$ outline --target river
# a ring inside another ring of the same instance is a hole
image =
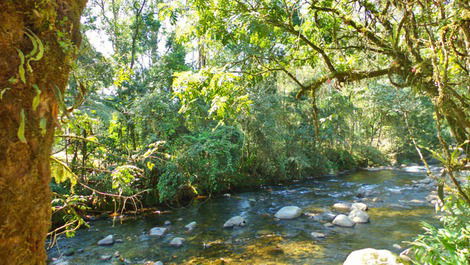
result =
[[[90,265],[95,264],[144,264],[148,261],[161,261],[165,264],[341,264],[352,250],[369,247],[400,252],[394,245],[407,246],[401,241],[411,241],[420,231],[420,221],[436,222],[433,206],[426,201],[429,190],[415,183],[425,178],[424,170],[420,167],[409,167],[404,169],[364,170],[341,176],[328,176],[294,183],[290,185],[265,187],[258,191],[240,193],[195,203],[187,208],[175,209],[165,214],[153,214],[119,221],[110,219],[93,221],[90,228],[78,231],[75,237],[59,239],[58,244],[49,251],[50,264]],[[329,227],[304,215],[292,220],[277,220],[272,216],[283,206],[294,205],[302,208],[304,213],[316,213],[324,211],[340,212],[330,208],[335,202],[364,201],[369,207],[370,224],[358,224],[353,228]],[[239,214],[246,219],[248,225],[231,229],[223,228],[224,222],[231,217]],[[155,238],[147,235],[151,227],[164,226],[164,221],[170,221],[169,231],[163,238]],[[109,246],[98,246],[97,241],[111,234],[121,242]],[[183,237],[185,241],[182,247],[176,248],[169,245],[169,241],[175,237]],[[193,221],[197,222],[196,228],[189,233],[183,226]],[[311,236],[311,232],[326,233],[326,238],[316,239]],[[357,198],[358,193],[366,194],[366,198]]]

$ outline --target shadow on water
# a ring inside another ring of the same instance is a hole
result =
[[[414,188],[411,184],[416,180],[424,178],[424,173],[393,170],[382,170],[378,171],[361,171],[340,177],[324,177],[287,186],[274,186],[260,191],[243,193],[195,204],[188,208],[175,210],[168,214],[147,216],[128,220],[113,226],[110,220],[93,222],[90,229],[79,231],[74,238],[61,239],[56,247],[49,252],[50,257],[57,257],[68,249],[81,250],[68,257],[63,256],[58,260],[67,264],[143,264],[147,261],[161,260],[166,264],[341,264],[352,250],[368,247],[387,249],[398,252],[392,245],[412,239],[420,230],[420,221],[434,221],[433,208],[424,201],[428,191]],[[370,206],[369,214],[372,222],[365,224],[358,224],[353,228],[325,227],[323,223],[315,221],[305,216],[292,220],[276,220],[272,217],[278,209],[287,205],[297,205],[307,212],[315,213],[334,210],[330,206],[337,202],[350,202],[362,200]],[[225,230],[222,226],[226,220],[235,215],[242,215],[249,223],[244,227]],[[163,225],[166,220],[172,221],[168,233],[162,238],[154,238],[147,235],[150,228]],[[110,233],[123,241],[107,247],[97,246],[96,242]],[[169,241],[174,237],[182,237],[186,239],[185,244],[180,248],[169,247]],[[194,231],[188,233],[183,226],[195,220],[198,224]],[[312,238],[311,232],[326,233],[326,238],[320,240]],[[114,255],[117,251],[119,256],[106,261],[100,261],[100,255]]]

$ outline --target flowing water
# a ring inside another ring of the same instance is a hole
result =
[[[392,246],[398,244],[406,246],[402,241],[412,240],[420,230],[420,221],[435,222],[433,207],[424,199],[430,191],[412,184],[425,177],[422,168],[411,167],[404,170],[384,170],[362,171],[338,177],[325,177],[299,182],[286,186],[270,186],[254,192],[247,192],[197,203],[187,208],[173,210],[165,214],[155,214],[122,221],[103,220],[91,222],[91,228],[78,231],[75,237],[60,239],[56,247],[49,251],[49,257],[57,259],[53,264],[143,264],[147,261],[161,261],[166,264],[341,264],[352,250],[369,247],[400,252]],[[303,213],[314,213],[333,210],[331,206],[337,202],[352,202],[362,200],[369,205],[370,224],[357,224],[354,228],[328,227],[304,215],[293,220],[276,220],[272,215],[283,206],[296,205],[303,209]],[[226,220],[235,215],[242,215],[247,221],[247,226],[231,229],[224,229],[223,225]],[[168,219],[171,223],[168,234],[161,238],[148,237],[149,228],[163,225]],[[97,246],[97,241],[110,234],[123,241],[110,246]],[[179,248],[171,247],[168,242],[175,237],[182,237],[186,240],[183,246]],[[197,227],[191,232],[187,232],[184,226],[193,221],[197,221]],[[318,232],[327,234],[325,239],[314,239],[309,233]],[[101,255],[112,255],[112,259],[104,261],[100,260]],[[365,192],[368,198],[359,199],[356,195]],[[76,250],[72,256],[60,255],[72,250]],[[115,252],[119,252],[119,257],[114,257]],[[371,201],[372,197],[376,197],[375,202]]]

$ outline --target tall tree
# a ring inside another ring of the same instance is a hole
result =
[[[59,111],[63,103],[63,94],[66,87],[70,70],[80,43],[80,17],[87,0],[1,0],[0,5],[0,164],[0,258],[3,264],[46,264],[45,240],[50,224],[51,208],[50,204],[51,194],[49,187],[50,179],[50,169],[49,158]]]

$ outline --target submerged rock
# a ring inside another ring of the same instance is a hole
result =
[[[355,224],[349,217],[343,214],[339,214],[341,215],[336,216],[334,220],[333,219],[333,224],[338,226],[345,227],[353,227]]]
[[[64,251],[63,254],[65,256],[71,256],[75,254],[75,250],[73,249],[68,249]]]
[[[223,226],[225,228],[229,228],[237,226],[244,226],[246,225],[246,221],[243,217],[239,216],[234,216],[225,222]]]
[[[311,232],[311,236],[315,238],[325,238],[326,236],[326,234],[317,232]]]
[[[281,219],[293,219],[299,217],[302,213],[302,209],[296,206],[284,206],[286,207],[282,207],[275,215],[276,218]]]
[[[346,260],[342,265],[403,265],[403,263],[399,262],[397,258],[391,251],[385,250],[379,250],[371,248],[366,248],[351,252],[348,256]]]
[[[313,214],[315,213],[310,213],[304,214],[315,221],[320,222],[329,222],[333,221],[336,216],[337,215],[332,212],[322,212],[324,213]]]
[[[369,221],[369,215],[365,212],[361,210],[357,209],[353,209],[349,214],[349,219],[356,223],[368,223]]]
[[[97,244],[101,246],[110,245],[114,244],[114,239],[113,235],[109,235],[104,238],[100,240],[99,240]]]
[[[185,226],[185,228],[189,231],[190,231],[194,230],[197,224],[194,220],[193,222],[190,223]]]
[[[358,202],[360,203],[354,203],[351,205],[351,209],[357,209],[362,211],[366,211],[368,210],[368,206],[364,203],[362,203]]]
[[[180,237],[176,237],[174,238],[173,238],[169,244],[174,247],[181,247],[183,244],[185,240],[185,239]]]
[[[351,208],[351,204],[347,203],[335,203],[332,207],[335,209],[342,211],[349,211]]]
[[[153,229],[152,227],[149,233],[150,236],[156,236],[160,237],[164,235],[167,231],[169,229],[162,227],[154,227]]]

